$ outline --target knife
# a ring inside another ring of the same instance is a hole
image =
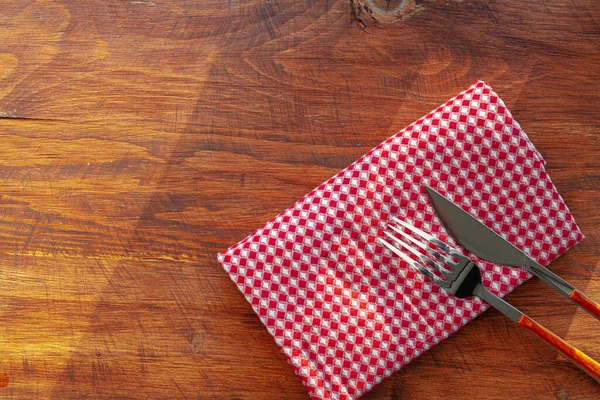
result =
[[[600,321],[600,305],[577,289],[572,285],[535,261],[522,251],[513,245],[451,201],[432,188],[424,185],[431,203],[439,218],[447,230],[461,246],[477,256],[493,263],[507,266],[520,267],[541,279],[563,295],[571,300]]]

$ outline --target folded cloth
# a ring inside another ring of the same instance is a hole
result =
[[[543,160],[497,94],[484,82],[477,83],[382,143],[347,168],[319,186],[295,204],[239,243],[218,255],[219,261],[242,292],[287,358],[313,398],[350,399],[356,398],[482,313],[488,305],[477,298],[459,299],[449,295],[376,242],[391,216],[395,216],[451,242],[429,203],[423,185],[427,184],[441,192],[540,263],[545,266],[583,238],[570,213],[544,169]],[[484,286],[503,297],[531,276],[523,270],[500,266],[474,258],[481,269]]]

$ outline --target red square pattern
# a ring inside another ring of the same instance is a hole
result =
[[[376,147],[347,168],[319,186],[295,204],[239,243],[218,255],[219,261],[251,305],[307,388],[312,398],[355,399],[433,346],[448,337],[485,310],[488,306],[477,298],[458,299],[447,294],[376,242],[391,216],[396,216],[451,242],[429,204],[422,184],[434,187],[542,264],[547,264],[583,238],[568,209],[545,171],[543,160],[497,94],[484,82],[477,83]],[[496,294],[505,295],[530,277],[525,271],[485,262],[474,257],[482,271],[483,283]]]

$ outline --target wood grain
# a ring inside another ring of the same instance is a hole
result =
[[[215,254],[239,240],[377,144],[480,78],[489,82],[502,97],[548,163],[547,168],[587,239],[551,265],[553,270],[592,297],[600,299],[600,30],[600,9],[596,0],[554,1],[417,1],[420,11],[397,23],[358,24],[348,0],[213,1],[2,0],[0,18],[0,249],[0,398],[183,398],[306,399],[307,393],[246,301],[215,260]],[[364,396],[371,399],[487,398],[588,399],[600,397],[600,389],[591,379],[496,311],[490,311]],[[534,279],[509,296],[510,302],[595,359],[600,358],[600,329],[597,321]]]

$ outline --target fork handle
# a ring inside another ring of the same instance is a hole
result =
[[[524,314],[518,319],[518,324],[527,329],[549,345],[565,357],[583,370],[598,382],[600,383],[600,364],[587,355],[571,345],[535,321]]]
[[[482,284],[478,284],[473,291],[473,294],[481,298],[515,322],[528,330],[537,336],[570,361],[576,365],[600,384],[600,364],[589,356],[572,346],[562,339],[547,329],[501,298],[495,295],[485,288]]]

